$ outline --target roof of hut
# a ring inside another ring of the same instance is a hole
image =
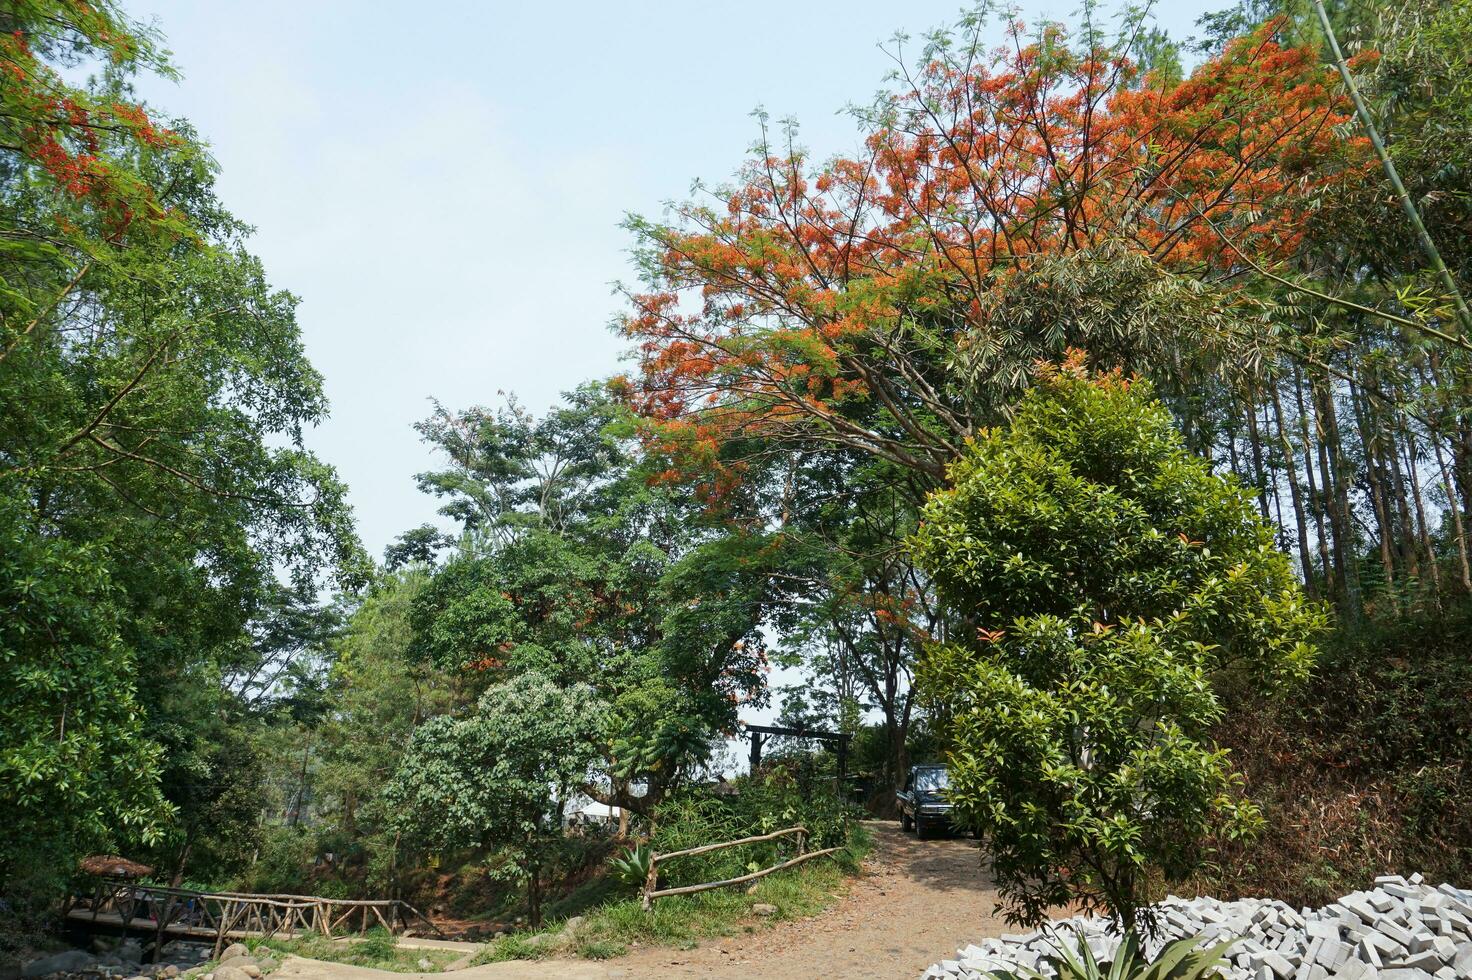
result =
[[[80,867],[83,872],[97,876],[139,878],[149,875],[154,871],[152,867],[115,855],[92,855],[80,861]]]

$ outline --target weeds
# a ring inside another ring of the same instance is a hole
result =
[[[777,909],[771,920],[797,919],[814,915],[831,905],[846,886],[846,878],[855,871],[871,843],[866,832],[856,824],[849,847],[838,854],[759,879],[749,893],[739,889],[726,889],[661,899],[646,913],[638,899],[613,900],[589,911],[575,934],[568,934],[557,924],[538,934],[523,933],[506,936],[489,945],[474,964],[572,954],[593,960],[621,956],[634,944],[691,949],[704,939],[754,931],[762,926],[751,922],[754,904],[769,904]]]

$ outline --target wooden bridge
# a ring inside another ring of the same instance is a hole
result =
[[[105,878],[98,880],[91,894],[75,893],[67,904],[66,922],[87,928],[153,934],[156,948],[167,938],[212,939],[216,957],[230,940],[252,937],[294,938],[314,933],[329,937],[346,933],[361,933],[378,926],[397,934],[407,929],[412,919],[419,919],[437,934],[443,935],[433,922],[408,903],[401,900],[352,900],[293,895],[271,895],[225,892],[204,892],[141,884],[127,879]]]

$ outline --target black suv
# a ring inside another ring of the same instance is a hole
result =
[[[926,764],[910,767],[904,786],[897,794],[902,829],[907,832],[913,829],[921,839],[927,838],[935,831],[943,829],[949,830],[952,805],[944,797],[949,784],[948,770],[942,764]]]

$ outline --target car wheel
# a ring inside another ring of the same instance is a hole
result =
[[[907,815],[902,813],[901,818],[902,831],[908,833],[914,829],[914,824],[911,818]]]

